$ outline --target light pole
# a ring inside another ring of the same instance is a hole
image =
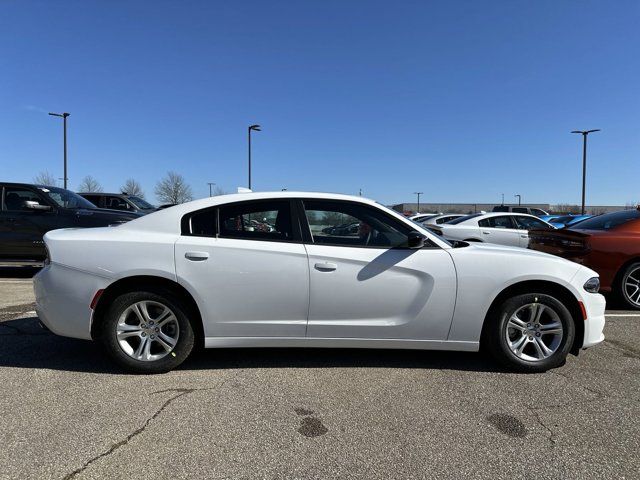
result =
[[[212,197],[212,186],[214,186],[217,184],[212,182],[207,182],[207,183],[209,187],[209,197]]]
[[[260,125],[254,124],[255,125],[250,125],[248,128],[248,188],[250,189],[252,188],[251,175],[251,132],[254,131],[261,131],[261,129]]]
[[[517,195],[513,195],[518,198],[518,206],[521,206],[521,195],[519,194],[515,194]]]
[[[363,196],[362,195],[363,191],[362,193],[362,188],[360,188],[359,191],[359,196]]]
[[[417,195],[417,212],[415,213],[419,214],[420,212],[420,195],[421,195],[425,192],[415,192],[413,193]]]
[[[593,130],[581,131],[573,131],[570,133],[577,133],[583,135],[583,161],[582,184],[582,191],[581,214],[584,215],[585,213],[585,198],[586,176],[586,166],[587,144],[587,137],[589,133],[597,132],[601,129],[591,129]]]
[[[63,131],[64,165],[64,169],[63,180],[64,188],[67,189],[67,183],[68,179],[67,170],[67,117],[71,115],[67,112],[61,114],[57,113],[49,113],[50,116],[54,116],[63,118]]]
[[[501,196],[502,196],[501,205],[504,205],[504,193],[502,193]]]

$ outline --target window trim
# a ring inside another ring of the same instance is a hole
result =
[[[308,197],[296,199],[299,203],[298,209],[303,232],[308,235],[307,239],[304,244],[343,248],[358,248],[384,250],[417,250],[407,247],[396,247],[368,245],[331,244],[317,243],[313,241],[313,237],[308,220],[304,203],[306,201],[313,201],[361,206],[365,208],[375,209],[381,215],[393,226],[398,224],[403,228],[402,233],[406,235],[411,231],[415,231],[421,234],[425,237],[425,244],[423,249],[443,249],[430,239],[428,236],[406,224],[398,220],[383,210],[369,204],[354,201],[338,199],[329,199]]]

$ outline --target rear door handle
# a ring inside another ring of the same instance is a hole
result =
[[[488,231],[482,231],[483,234],[488,235],[491,233]]]
[[[318,262],[320,263],[315,263],[314,268],[320,271],[333,271],[337,269],[337,265],[335,263],[325,262]]]
[[[526,234],[521,234],[521,238],[528,238],[528,235]]]
[[[205,252],[197,251],[190,251],[185,253],[185,258],[192,261],[204,261],[208,259],[209,257],[209,253]]]

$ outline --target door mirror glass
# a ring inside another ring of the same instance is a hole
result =
[[[425,246],[425,237],[417,231],[411,231],[408,235],[408,240],[407,247],[413,249],[419,249]]]
[[[51,210],[51,206],[47,205],[42,205],[36,201],[30,201],[28,200],[23,203],[23,207],[26,209],[36,210],[41,211],[47,211]]]

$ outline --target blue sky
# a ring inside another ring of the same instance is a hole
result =
[[[364,194],[385,203],[412,201],[416,190],[424,191],[423,202],[492,202],[521,193],[525,202],[580,202],[581,139],[570,130],[599,128],[603,131],[590,136],[587,204],[620,204],[640,200],[638,181],[640,175],[640,2],[634,1],[297,1],[54,1],[0,0],[0,179],[30,182],[37,172],[46,169],[62,178],[62,121],[45,115],[50,111],[69,111],[69,176],[72,189],[89,173],[98,179],[106,190],[117,190],[128,176],[139,180],[152,201],[154,183],[170,169],[184,174],[197,197],[208,195],[208,181],[230,191],[246,184],[246,126],[254,122],[264,127],[254,138],[254,190],[317,190]]]

